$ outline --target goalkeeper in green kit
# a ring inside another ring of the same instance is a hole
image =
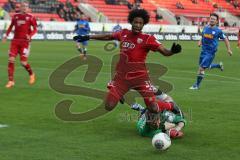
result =
[[[182,130],[186,123],[186,121],[181,111],[179,112],[181,113],[176,114],[170,111],[164,110],[163,112],[159,113],[152,113],[150,112],[139,104],[136,103],[131,106],[132,109],[140,111],[141,113],[137,123],[137,130],[140,135],[146,137],[152,137],[156,134],[162,132],[166,133],[172,138],[179,138],[183,137],[183,132]],[[173,102],[173,100],[171,97],[157,89],[155,89],[155,92],[157,99],[164,101],[169,101]]]
[[[182,129],[185,125],[186,122],[184,118],[169,111],[166,111],[166,110],[161,113],[155,114],[156,113],[152,113],[147,110],[146,110],[144,114],[141,115],[137,123],[137,130],[140,135],[146,137],[152,137],[156,134],[162,132],[166,133],[172,138],[181,138],[183,135]]]

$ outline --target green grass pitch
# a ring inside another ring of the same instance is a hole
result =
[[[239,126],[240,118],[239,98],[240,80],[240,51],[236,47],[236,42],[231,43],[232,49],[234,53],[233,57],[228,57],[224,43],[221,42],[215,61],[223,61],[225,66],[224,72],[217,70],[206,71],[206,76],[199,91],[193,91],[188,89],[195,81],[200,48],[198,48],[196,42],[180,42],[183,47],[183,53],[170,57],[164,57],[157,53],[148,55],[147,61],[162,64],[168,68],[168,72],[160,78],[174,85],[174,89],[169,93],[181,107],[186,114],[188,123],[184,130],[185,134],[184,138],[172,141],[172,145],[167,151],[161,152],[155,151],[151,145],[151,139],[141,137],[137,134],[135,121],[136,115],[127,105],[118,105],[114,111],[96,119],[86,122],[65,122],[57,118],[54,112],[55,105],[60,101],[64,99],[69,99],[74,100],[71,110],[73,112],[83,112],[95,107],[103,101],[77,95],[70,95],[58,93],[50,88],[48,81],[51,74],[56,68],[68,60],[78,55],[73,42],[48,42],[32,41],[30,62],[37,76],[37,81],[35,85],[29,87],[27,72],[19,65],[19,59],[17,59],[15,76],[16,84],[14,88],[6,90],[4,86],[7,81],[7,54],[9,43],[0,45],[0,124],[8,124],[7,128],[0,128],[0,160],[111,160],[115,159],[122,160],[140,159],[159,160],[167,160],[171,159],[182,160],[238,160],[240,156],[240,149],[239,136],[240,130]],[[111,56],[118,51],[109,52],[105,52],[103,47],[106,42],[101,42],[91,41],[89,45],[89,53],[98,57],[105,63],[95,83],[89,83],[83,82],[83,76],[87,67],[80,67],[70,74],[64,82],[78,86],[84,85],[88,87],[106,91],[106,85],[110,78],[110,72]],[[165,46],[170,47],[172,42],[162,42]]]

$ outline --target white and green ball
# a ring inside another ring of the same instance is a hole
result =
[[[168,149],[171,145],[171,140],[169,136],[167,134],[163,133],[159,133],[155,135],[154,136],[152,139],[152,143],[153,147],[157,149],[158,150],[164,150]]]

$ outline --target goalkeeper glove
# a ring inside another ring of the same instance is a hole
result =
[[[171,52],[175,54],[181,52],[182,48],[180,44],[176,44],[175,41],[172,45],[171,50]]]
[[[90,36],[88,35],[77,35],[79,36],[75,36],[74,35],[73,40],[78,42],[82,42],[86,41],[90,39]]]

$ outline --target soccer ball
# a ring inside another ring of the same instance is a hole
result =
[[[153,147],[157,149],[158,150],[164,150],[168,149],[171,145],[171,140],[169,136],[167,134],[163,133],[159,133],[155,135],[154,136],[152,139],[152,143]]]

